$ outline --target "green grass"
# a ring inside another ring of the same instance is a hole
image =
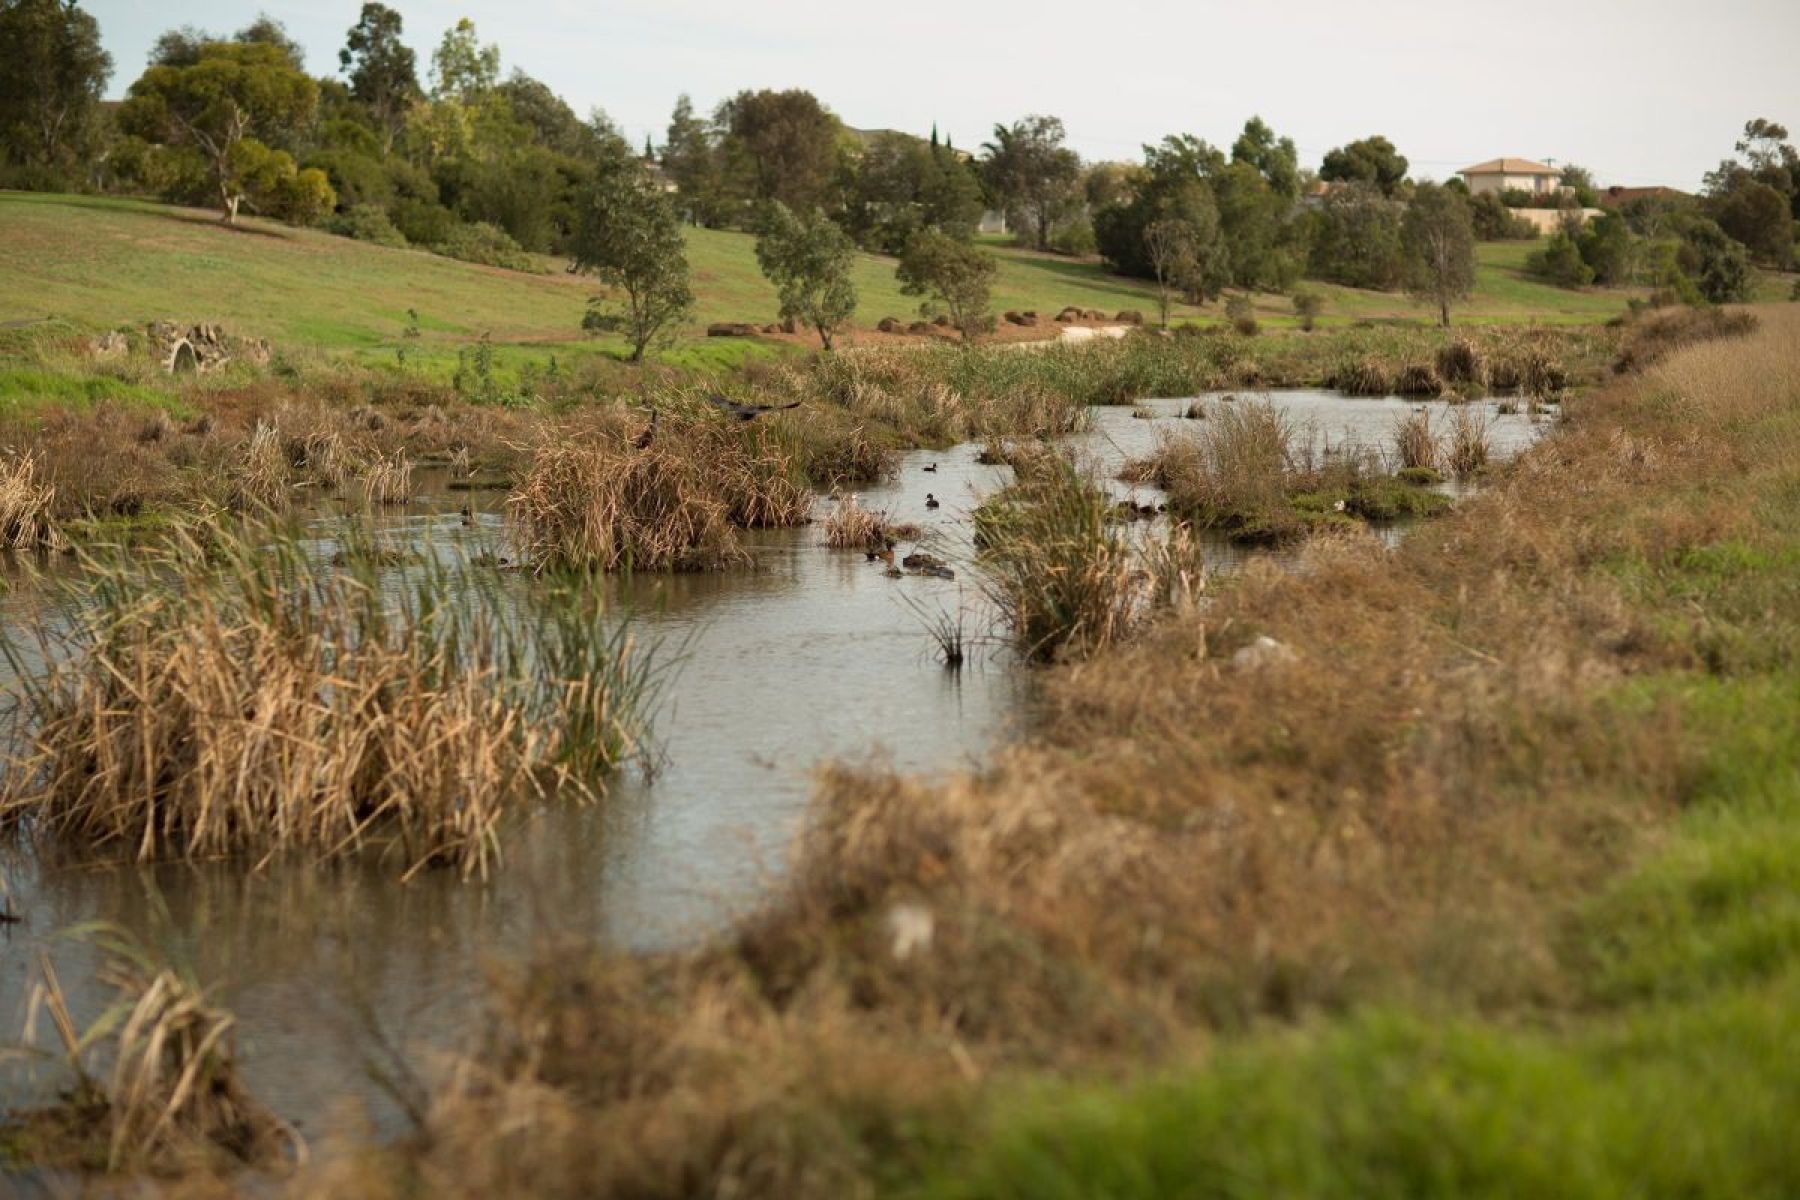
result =
[[[164,407],[176,412],[183,411],[180,403],[167,393],[141,385],[100,376],[76,376],[43,369],[0,367],[0,415],[52,405],[79,411],[103,401],[150,407]]]
[[[423,333],[410,348],[412,366],[434,374],[453,370],[457,348],[488,335],[500,350],[496,360],[508,369],[621,351],[617,341],[583,338],[578,325],[596,284],[547,259],[543,274],[515,272],[460,263],[415,250],[395,250],[253,219],[225,228],[208,212],[119,199],[0,192],[0,272],[11,284],[0,295],[0,322],[56,316],[92,329],[141,324],[157,318],[222,321],[239,334],[267,337],[286,350],[312,349],[369,362],[392,361],[412,308]],[[698,308],[680,346],[662,356],[685,365],[728,366],[769,351],[734,340],[707,346],[703,327],[714,321],[772,321],[776,314],[774,291],[757,269],[750,234],[694,229],[687,236]],[[1156,312],[1153,287],[1106,273],[1097,262],[1035,253],[989,239],[1000,265],[993,292],[993,310],[1034,309],[1047,319],[1064,306]],[[1595,322],[1615,315],[1624,305],[1619,292],[1565,292],[1522,277],[1523,244],[1482,245],[1479,291],[1457,318],[1472,322]],[[919,303],[899,292],[892,258],[859,254],[854,275],[861,299],[856,322],[869,327],[885,316],[913,318]],[[1428,320],[1430,315],[1404,296],[1317,285],[1326,296],[1325,325],[1360,319]],[[1286,297],[1258,297],[1260,317],[1276,327],[1294,323]],[[1177,307],[1175,319],[1220,320],[1221,307]]]

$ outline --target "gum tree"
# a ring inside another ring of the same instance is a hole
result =
[[[261,182],[294,176],[292,160],[282,151],[269,151],[266,143],[288,140],[311,123],[319,102],[318,84],[293,65],[290,55],[277,45],[259,43],[205,43],[189,65],[153,65],[133,84],[120,114],[121,127],[150,141],[195,147],[205,158],[217,190],[224,221],[234,223],[241,204]],[[271,153],[287,161],[270,160]]]
[[[801,322],[818,331],[824,351],[832,350],[832,334],[852,317],[858,301],[851,276],[855,245],[844,231],[817,210],[800,217],[778,202],[769,206],[755,250],[760,268],[778,290],[781,318]]]
[[[1418,298],[1436,305],[1442,326],[1449,327],[1451,304],[1472,294],[1475,278],[1474,239],[1471,213],[1462,193],[1438,184],[1421,184],[1416,188],[1404,215],[1401,231],[1409,291]]]
[[[672,337],[678,324],[692,311],[693,301],[679,220],[668,197],[630,156],[615,154],[601,164],[580,203],[570,251],[576,270],[590,272],[623,294],[623,312],[609,312],[599,303],[590,311],[587,328],[620,330],[632,346],[631,362],[641,362],[649,346]]]
[[[946,314],[967,343],[988,324],[991,283],[998,267],[992,255],[934,229],[925,229],[912,236],[895,272],[904,294],[923,297],[921,312],[926,316]]]

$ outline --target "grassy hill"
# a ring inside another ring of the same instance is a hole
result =
[[[0,192],[0,274],[9,284],[0,294],[0,322],[55,316],[94,328],[136,324],[157,318],[221,321],[238,333],[266,337],[289,349],[307,348],[371,360],[391,358],[412,309],[420,315],[419,361],[446,370],[457,349],[487,334],[512,361],[617,351],[617,342],[582,338],[578,326],[594,284],[546,258],[544,274],[531,274],[470,265],[414,250],[395,250],[251,219],[228,229],[209,212],[117,199]],[[672,356],[694,365],[722,364],[779,348],[701,337],[707,322],[774,320],[775,294],[757,269],[749,234],[694,229],[687,234],[698,302],[695,321]],[[1038,254],[994,240],[987,244],[1000,260],[993,307],[1053,313],[1066,305],[1155,312],[1153,287],[1106,273],[1098,262]],[[1478,293],[1457,317],[1472,323],[1526,321],[1573,323],[1603,321],[1624,307],[1619,292],[1573,292],[1546,286],[1523,276],[1524,243],[1482,245]],[[917,313],[916,301],[899,293],[890,258],[862,254],[856,263],[860,326]],[[1327,298],[1326,325],[1367,318],[1426,320],[1427,314],[1403,296],[1319,284]],[[1273,325],[1292,323],[1286,297],[1258,296],[1259,314]],[[1179,319],[1219,320],[1219,305],[1178,309]]]

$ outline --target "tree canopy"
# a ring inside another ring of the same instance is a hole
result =
[[[1474,236],[1467,200],[1456,190],[1438,184],[1421,184],[1415,189],[1404,216],[1401,233],[1410,292],[1437,307],[1441,325],[1449,326],[1451,305],[1472,293],[1475,279]]]
[[[1373,135],[1328,151],[1323,158],[1318,177],[1326,181],[1359,181],[1374,184],[1386,195],[1392,196],[1406,177],[1409,163],[1385,136]]]
[[[762,272],[777,288],[781,318],[801,322],[817,331],[824,349],[831,350],[833,334],[853,316],[858,298],[850,275],[855,255],[855,245],[844,231],[817,210],[798,216],[778,202],[772,202],[766,211],[755,251]]]
[[[988,187],[1013,220],[1026,231],[1032,244],[1041,251],[1050,249],[1052,229],[1077,207],[1081,163],[1078,155],[1065,145],[1064,125],[1056,116],[1030,115],[1011,124],[994,126],[994,140],[983,145],[983,171]]]
[[[0,137],[13,158],[51,169],[67,167],[81,156],[93,134],[100,97],[112,70],[112,60],[101,46],[98,22],[71,0],[0,0],[0,119]]]
[[[570,252],[576,269],[594,273],[602,282],[623,292],[623,312],[613,312],[603,300],[590,312],[589,328],[618,328],[632,346],[631,361],[641,361],[648,347],[669,337],[692,309],[693,301],[680,223],[665,193],[647,177],[641,164],[627,155],[615,154],[602,164],[582,196]]]

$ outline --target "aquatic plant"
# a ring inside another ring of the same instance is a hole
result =
[[[837,549],[882,549],[886,546],[884,514],[862,508],[856,495],[841,496],[824,521],[825,545]]]
[[[382,506],[405,504],[411,499],[413,466],[403,450],[391,456],[379,456],[365,468],[361,481],[361,488],[365,501],[371,505]]]
[[[53,600],[0,644],[21,684],[10,718],[11,752],[0,777],[0,830],[29,834],[77,855],[155,859],[288,852],[326,860],[369,849],[407,874],[441,862],[468,876],[486,874],[497,856],[501,817],[554,782],[578,798],[600,788],[604,771],[643,747],[654,690],[653,657],[634,646],[627,622],[610,618],[590,599],[541,587],[517,605],[500,596],[494,575],[477,568],[346,553],[343,572],[315,560],[294,530],[264,540],[228,525],[177,535],[155,552],[84,554],[77,574],[44,582]]]
[[[1491,423],[1485,415],[1468,406],[1459,406],[1452,411],[1447,460],[1450,469],[1462,476],[1473,474],[1486,466],[1490,456],[1489,439]]]
[[[1432,429],[1429,409],[1420,406],[1395,419],[1392,436],[1398,460],[1403,469],[1421,468],[1435,470],[1439,466],[1440,448],[1438,440]]]

